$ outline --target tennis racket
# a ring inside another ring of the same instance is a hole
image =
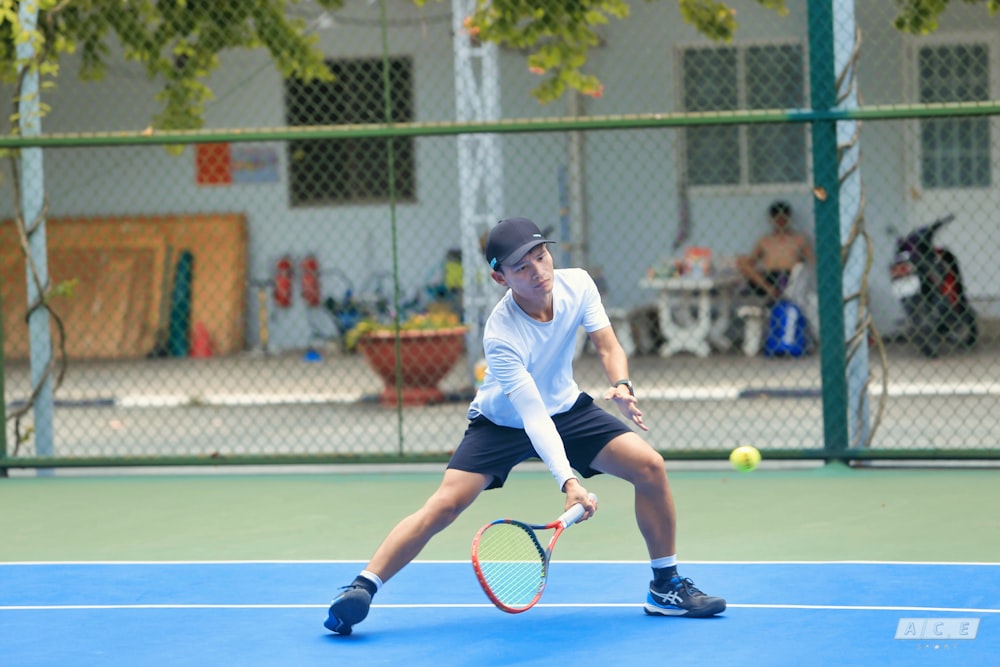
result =
[[[472,544],[472,562],[477,578],[485,593],[496,607],[508,613],[520,613],[528,610],[538,602],[545,589],[551,555],[555,544],[565,529],[579,521],[585,512],[584,505],[576,503],[553,522],[543,525],[528,524],[510,519],[498,519],[482,527],[477,533]],[[539,531],[555,529],[545,548],[538,539]],[[597,502],[597,496],[592,493],[588,495],[593,502]]]

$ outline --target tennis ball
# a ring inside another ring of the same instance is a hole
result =
[[[753,470],[757,467],[761,460],[761,454],[755,447],[748,445],[743,445],[732,450],[729,459],[734,468],[743,472],[748,472]]]

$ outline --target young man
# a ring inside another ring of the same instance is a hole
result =
[[[767,209],[772,226],[772,231],[757,241],[750,255],[738,258],[738,268],[748,281],[755,293],[772,301],[780,298],[793,268],[800,262],[814,262],[814,254],[809,241],[804,235],[794,230],[790,224],[792,212],[790,204],[783,201],[776,201]]]
[[[485,323],[483,341],[488,370],[483,384],[469,407],[467,431],[447,467],[439,487],[419,510],[399,522],[390,532],[360,575],[332,601],[325,627],[344,636],[367,616],[372,597],[380,587],[420,553],[431,537],[452,523],[484,490],[501,487],[515,464],[536,455],[545,462],[565,496],[565,508],[580,502],[585,508],[584,521],[598,510],[574,469],[584,478],[603,472],[616,476],[634,485],[636,519],[650,555],[653,574],[644,609],[650,615],[707,617],[725,610],[725,600],[705,595],[676,571],[675,509],[662,457],[619,419],[595,404],[590,396],[581,392],[571,373],[576,331],[581,325],[589,334],[611,385],[603,399],[614,401],[626,420],[643,431],[647,430],[628,375],[627,358],[613,331],[593,279],[582,269],[554,269],[548,243],[534,222],[521,218],[501,220],[490,232],[484,249],[495,281],[508,289]]]

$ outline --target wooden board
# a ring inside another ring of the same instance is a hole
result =
[[[191,320],[206,325],[216,354],[227,354],[243,349],[244,304],[246,277],[246,222],[242,215],[211,215],[141,216],[137,217],[50,219],[46,224],[51,284],[74,278],[79,281],[73,298],[57,298],[53,304],[63,319],[67,333],[67,351],[71,358],[131,358],[147,356],[154,350],[158,330],[166,326],[174,264],[181,251],[187,249],[195,255]],[[4,353],[7,359],[22,359],[28,356],[29,349],[26,323],[26,277],[23,257],[13,223],[0,223],[0,296],[3,300]]]

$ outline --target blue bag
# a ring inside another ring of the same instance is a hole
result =
[[[764,348],[765,356],[802,356],[806,351],[807,344],[806,333],[806,320],[801,309],[791,301],[781,300],[773,306],[770,313],[768,330]]]

